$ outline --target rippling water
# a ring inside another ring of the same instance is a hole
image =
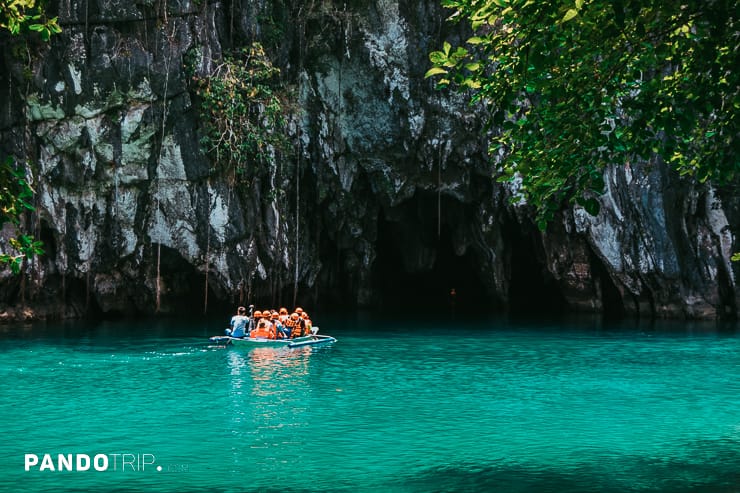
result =
[[[20,329],[0,336],[0,491],[377,491],[416,492],[500,491],[505,492],[740,492],[740,338],[734,333],[594,329],[590,327],[495,324],[449,328],[396,326],[323,329],[340,340],[331,347],[290,350],[221,348],[208,344],[203,336],[218,332],[207,328],[159,325],[146,332],[109,324],[83,330],[53,329],[42,334]],[[48,453],[57,454],[106,454],[111,460],[106,471],[24,471],[24,455]],[[112,465],[127,453],[151,464]]]

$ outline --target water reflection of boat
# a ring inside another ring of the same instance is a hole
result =
[[[257,347],[250,351],[246,357],[252,372],[252,378],[253,382],[259,382],[268,379],[272,379],[277,376],[279,380],[283,376],[293,379],[299,376],[305,376],[308,372],[307,364],[308,358],[313,350],[310,346],[305,346],[291,351],[284,351],[279,348],[273,347]]]
[[[314,326],[314,332],[310,335],[288,339],[271,339],[260,337],[244,337],[238,338],[227,336],[215,336],[210,338],[210,342],[226,345],[232,345],[236,347],[247,348],[269,347],[278,348],[282,347],[289,348],[295,348],[319,345],[324,345],[336,342],[337,339],[331,336],[318,334],[316,333],[318,329]]]

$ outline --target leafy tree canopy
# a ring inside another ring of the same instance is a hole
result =
[[[452,10],[451,21],[469,23],[473,35],[459,47],[445,42],[441,50],[430,53],[432,65],[426,76],[438,78],[438,86],[471,91],[473,101],[489,107],[493,134],[489,151],[500,160],[501,180],[521,182],[521,194],[536,208],[541,229],[566,199],[575,200],[593,214],[599,210],[595,198],[603,189],[602,171],[606,165],[661,158],[682,174],[723,184],[740,175],[740,139],[738,134],[740,29],[736,0],[682,0],[668,3],[661,0],[442,0],[442,5]]]
[[[58,18],[56,17],[50,19],[46,17],[43,5],[43,1],[29,0],[0,0],[0,28],[9,30],[11,34],[15,35],[19,34],[26,29],[31,31],[38,32],[43,41],[48,41],[52,34],[60,33],[61,29],[58,24]]]

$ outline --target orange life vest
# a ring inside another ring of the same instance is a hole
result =
[[[272,323],[268,321],[263,319],[258,324],[256,328],[251,332],[250,337],[254,338],[259,337],[271,339],[275,339],[275,331]]]
[[[288,334],[289,339],[294,337],[294,331],[296,323],[297,322],[290,318],[285,322],[284,327],[288,330],[289,336]]]
[[[293,322],[293,326],[291,332],[291,338],[301,337],[305,335],[305,323],[303,319],[298,320]]]

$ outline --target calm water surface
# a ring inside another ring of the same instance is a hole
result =
[[[451,328],[389,324],[384,327],[321,327],[340,341],[331,347],[290,350],[245,350],[212,346],[205,337],[220,332],[219,323],[183,324],[161,322],[146,328],[107,323],[91,327],[7,328],[0,338],[0,491],[339,491],[442,492],[475,491],[530,492],[740,492],[740,337],[734,332],[690,331],[677,324],[669,331],[493,323]],[[24,471],[24,455],[51,453],[56,468],[57,454],[105,454],[110,458],[107,471]],[[139,458],[122,468],[122,454]]]

